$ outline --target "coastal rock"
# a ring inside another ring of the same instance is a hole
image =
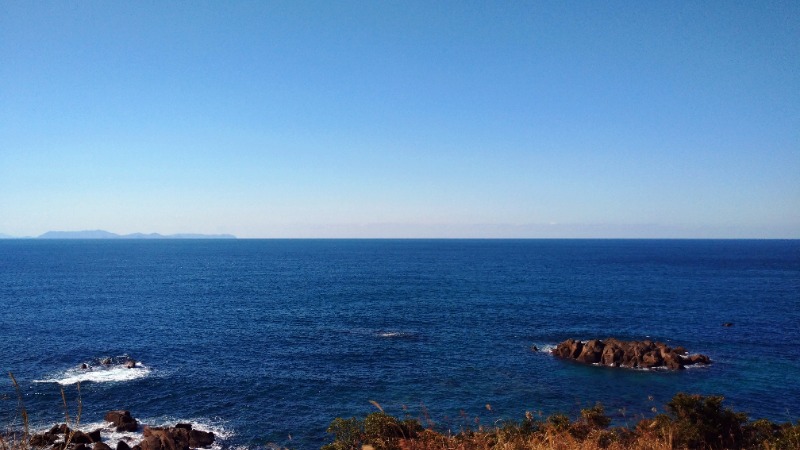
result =
[[[93,441],[91,442],[97,443],[102,441],[101,436],[101,431],[102,430],[98,429],[88,433],[89,438]]]
[[[215,436],[213,432],[207,432],[193,429],[189,431],[189,444],[192,448],[196,448],[207,447],[213,444]]]
[[[43,447],[55,443],[57,439],[58,439],[56,435],[48,433],[43,433],[41,434],[36,434],[31,437],[29,442],[31,447]]]
[[[74,431],[68,441],[75,444],[89,444],[93,442],[91,437],[87,433],[80,431]]]
[[[145,427],[143,431],[144,438],[140,445],[142,450],[188,450],[191,448],[201,448],[210,446],[214,442],[215,438],[214,433],[191,429],[191,424],[179,424],[174,427]]]
[[[580,362],[591,364],[600,363],[602,354],[605,345],[602,341],[595,339],[587,342],[583,347],[579,355],[575,359]]]
[[[117,410],[113,411],[109,411],[104,417],[104,420],[112,423],[116,427],[116,431],[126,431],[130,432],[138,430],[138,423],[131,415],[129,411],[123,410]]]
[[[160,450],[189,450],[189,431],[181,428],[147,427],[144,427],[144,434],[146,440],[152,437],[158,438],[160,445]],[[145,446],[143,441],[142,448],[145,450]]]
[[[162,450],[162,445],[161,441],[158,437],[154,436],[148,436],[143,439],[137,446],[142,450]]]
[[[623,341],[613,338],[608,338],[604,340],[594,339],[585,342],[573,339],[568,339],[560,343],[552,350],[552,354],[563,359],[569,359],[588,364],[600,364],[613,367],[642,368],[650,369],[657,368],[664,368],[672,370],[683,370],[686,365],[703,364],[710,364],[711,360],[705,355],[698,354],[689,355],[685,348],[681,347],[672,348],[661,342],[655,342],[650,340],[638,341]]]
[[[155,427],[145,426],[142,431],[143,439],[131,448],[127,442],[121,440],[116,443],[116,450],[188,450],[210,447],[215,441],[215,433],[193,429],[190,423],[179,423],[172,427]],[[100,429],[88,433],[76,430],[71,430],[64,424],[54,426],[46,432],[32,436],[29,441],[30,447],[41,448],[48,448],[52,450],[115,450],[101,440]],[[129,411],[121,410],[107,412],[104,418],[119,430],[126,431],[134,427],[138,428],[138,423],[131,415]],[[70,444],[65,445],[64,440]]]
[[[563,358],[576,359],[580,355],[583,348],[583,343],[579,341],[572,339],[568,339],[557,346],[552,352],[558,356]]]

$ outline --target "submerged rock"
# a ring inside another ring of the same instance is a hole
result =
[[[560,343],[552,350],[552,354],[563,359],[569,359],[588,364],[599,364],[614,367],[641,368],[666,368],[672,370],[683,370],[687,365],[702,364],[710,364],[711,360],[705,355],[697,354],[689,356],[684,347],[671,348],[664,343],[647,340],[641,341],[623,341],[613,338],[608,338],[604,340],[595,339],[584,342],[573,339],[569,339]]]

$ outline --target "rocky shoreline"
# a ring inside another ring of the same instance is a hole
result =
[[[699,364],[704,365],[711,364],[709,356],[698,354],[690,355],[684,347],[671,347],[664,343],[649,340],[639,341],[623,341],[613,338],[602,339],[593,339],[585,342],[573,339],[568,339],[560,343],[551,352],[554,356],[587,364],[594,364],[612,367],[655,369],[683,370],[687,366]]]
[[[131,446],[127,440],[119,440],[115,445],[115,450],[186,450],[207,448],[215,442],[215,433],[194,429],[189,423],[179,423],[171,427],[158,427],[142,426],[143,439]],[[30,447],[54,450],[114,450],[111,446],[103,441],[100,429],[89,432],[73,430],[65,423],[53,426],[49,431],[33,435],[30,440]],[[123,410],[116,410],[107,412],[103,420],[110,423],[118,432],[134,432],[140,430],[140,425],[136,419],[132,417],[129,411]]]

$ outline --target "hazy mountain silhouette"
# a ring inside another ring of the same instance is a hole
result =
[[[135,233],[124,235],[113,233],[103,230],[84,230],[82,231],[49,231],[39,236],[38,239],[236,239],[235,236],[228,234],[216,234],[212,235],[202,234],[183,234],[163,235],[156,233],[145,234],[141,233]]]

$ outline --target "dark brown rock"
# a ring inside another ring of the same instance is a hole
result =
[[[145,427],[143,434],[146,438],[154,437],[159,439],[163,450],[189,450],[190,445],[189,430],[182,428],[148,427]]]
[[[80,431],[73,431],[68,441],[74,444],[89,444],[93,442],[91,438],[87,433]]]
[[[138,446],[142,450],[162,450],[162,446],[161,441],[158,437],[154,436],[147,436],[136,446],[134,448]]]
[[[71,432],[71,429],[65,424],[57,424],[59,425],[55,425],[46,433],[51,434],[65,434]]]
[[[605,345],[602,341],[595,339],[593,340],[589,340],[583,347],[579,355],[575,359],[580,362],[591,364],[600,363],[602,354]]]
[[[641,366],[647,368],[652,368],[659,367],[663,365],[663,359],[660,352],[655,351],[651,351],[644,354],[642,358]]]
[[[215,437],[214,432],[206,432],[199,430],[194,429],[189,432],[189,443],[190,447],[194,448],[198,448],[207,447],[213,444]]]
[[[92,450],[112,450],[110,446],[102,442],[95,442],[92,447]]]
[[[710,364],[711,362],[707,355],[696,354],[692,355],[685,358],[685,364]]]
[[[101,436],[101,431],[102,430],[98,429],[88,433],[88,435],[92,441],[92,442],[96,443],[102,441]]]
[[[579,356],[583,348],[583,342],[569,339],[561,343],[553,350],[553,354],[555,354],[563,358],[575,359]]]
[[[115,426],[117,431],[126,431],[130,432],[138,430],[138,423],[131,415],[129,411],[123,410],[117,410],[113,411],[109,411],[104,417],[104,420],[111,423]]]
[[[590,340],[585,343],[573,339],[569,339],[559,344],[552,350],[552,354],[560,358],[569,359],[588,364],[600,364],[615,367],[642,368],[666,368],[672,370],[682,370],[685,365],[700,364],[710,364],[710,359],[704,355],[696,355],[686,356],[686,349],[682,347],[672,348],[664,343],[650,340],[636,341],[623,341],[613,338],[608,338],[604,340]]]
[[[56,435],[49,433],[36,434],[31,437],[29,442],[31,446],[36,447],[43,447],[52,444],[58,439]]]
[[[622,360],[624,355],[623,349],[619,346],[613,343],[607,343],[605,347],[601,356],[601,364],[609,366],[618,367],[622,364]]]
[[[667,354],[663,356],[664,361],[664,365],[669,369],[674,370],[683,370],[684,368],[683,361],[680,355],[676,353],[672,352]]]
[[[191,430],[192,429],[192,425],[189,423],[177,423],[175,426],[175,428],[182,428],[187,430]]]
[[[116,450],[131,450],[130,446],[124,441],[118,441],[116,446]]]

